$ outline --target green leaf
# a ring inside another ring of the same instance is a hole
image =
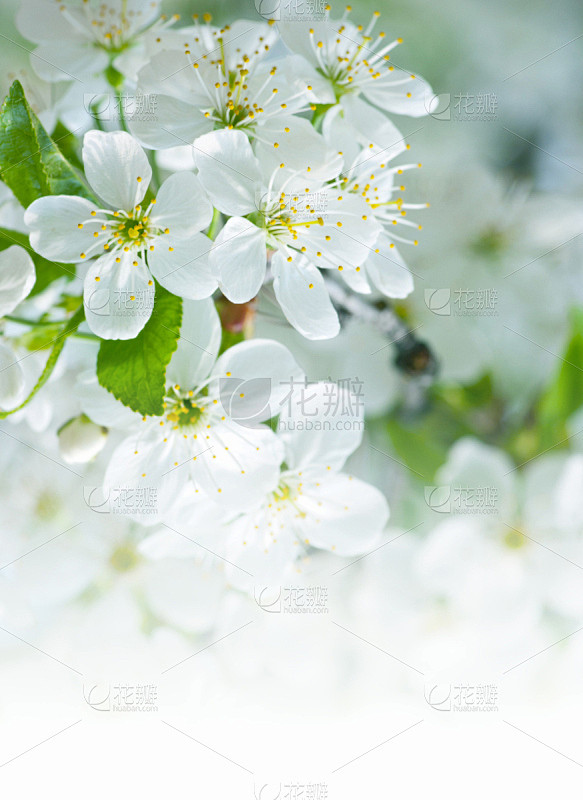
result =
[[[13,245],[19,245],[26,249],[35,264],[36,280],[30,295],[33,296],[41,292],[54,281],[60,278],[66,278],[68,282],[75,277],[75,270],[70,264],[66,265],[46,259],[38,254],[30,247],[29,238],[26,234],[8,229],[0,228],[0,251],[4,250]]]
[[[93,199],[86,186],[45,130],[27,102],[21,84],[15,80],[0,112],[0,177],[12,190],[19,201],[25,208],[41,196],[63,194],[80,196]]]
[[[97,361],[97,374],[99,383],[125,405],[144,415],[163,415],[166,369],[177,346],[182,318],[182,300],[172,294],[156,283],[155,305],[152,315],[142,331],[132,340],[102,340]]]
[[[47,381],[51,375],[68,337],[75,332],[84,319],[84,309],[82,305],[70,319],[66,322],[61,331],[53,340],[54,343],[47,361],[43,370],[40,376],[32,390],[25,400],[17,407],[9,411],[0,412],[0,419],[3,419],[26,406]]]
[[[583,309],[572,310],[571,319],[571,336],[556,376],[542,397],[539,406],[538,420],[540,429],[540,447],[551,447],[567,436],[566,429],[566,420],[583,405]]]

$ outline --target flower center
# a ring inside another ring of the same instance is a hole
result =
[[[136,567],[139,562],[139,556],[133,547],[126,545],[119,545],[112,553],[109,560],[111,567],[118,572],[127,572]]]

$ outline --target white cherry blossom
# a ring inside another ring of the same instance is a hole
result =
[[[220,324],[212,300],[200,301],[185,301],[180,342],[167,371],[167,383],[164,416],[141,417],[125,408],[95,382],[92,387],[86,383],[81,393],[84,412],[99,425],[121,424],[127,435],[113,453],[103,482],[110,491],[122,487],[153,488],[157,491],[159,515],[164,515],[186,482],[192,482],[196,496],[217,498],[228,507],[246,507],[277,483],[277,471],[282,459],[282,447],[272,430],[262,423],[274,416],[289,383],[304,376],[287,349],[274,341],[256,339],[231,347],[217,359],[220,343]]]
[[[197,177],[189,172],[174,173],[163,183],[156,197],[145,201],[152,172],[144,151],[130,135],[124,132],[105,133],[91,130],[84,138],[83,157],[87,180],[106,206],[101,207],[86,199],[61,195],[40,198],[31,204],[25,213],[25,221],[31,230],[31,243],[34,249],[46,258],[69,262],[80,262],[99,256],[90,265],[85,278],[84,297],[87,321],[93,332],[103,338],[128,339],[136,336],[151,316],[154,298],[154,278],[168,290],[183,297],[196,299],[211,296],[217,285],[207,265],[211,242],[202,232],[212,220],[212,207]]]
[[[21,34],[38,45],[32,54],[31,61],[33,67],[40,77],[51,82],[76,80],[82,82],[87,92],[93,81],[109,69],[132,77],[143,56],[140,52],[140,40],[146,31],[164,24],[160,16],[160,0],[84,0],[80,3],[67,0],[23,0],[16,18],[17,25]]]
[[[380,232],[380,227],[370,213],[366,201],[353,192],[346,193],[310,177],[310,165],[306,163],[301,177],[289,171],[283,161],[272,170],[255,156],[245,135],[239,131],[219,131],[199,138],[196,159],[200,178],[216,208],[231,216],[217,237],[210,259],[222,291],[232,302],[241,303],[251,300],[259,291],[265,280],[269,250],[276,297],[290,323],[304,335],[312,339],[329,338],[337,334],[340,326],[320,269],[335,269],[349,285],[358,275]]]
[[[184,536],[178,537],[174,528],[159,531],[151,537],[147,550],[153,557],[190,555],[193,545],[183,539],[191,537],[225,561],[226,574],[234,585],[245,589],[264,584],[275,584],[313,548],[327,550],[339,556],[351,556],[363,553],[374,547],[389,517],[388,505],[380,490],[340,470],[361,439],[363,423],[361,410],[353,409],[349,415],[330,413],[330,396],[343,407],[350,405],[349,393],[335,384],[320,383],[309,386],[306,394],[296,387],[281,410],[277,434],[283,446],[277,480],[256,504],[243,513],[233,513],[218,506],[211,496],[202,505],[192,490],[185,490],[175,507],[172,522]]]
[[[325,19],[311,22],[283,21],[278,26],[283,40],[291,50],[304,58],[320,78],[315,90],[320,103],[339,101],[348,94],[362,94],[369,102],[387,112],[416,117],[427,115],[434,109],[437,101],[430,87],[419,75],[394,67],[390,63],[390,52],[402,42],[401,37],[387,43],[384,31],[374,32],[380,13],[375,12],[367,26],[357,25],[349,20],[350,6],[339,21],[330,18],[330,5],[326,8]]]

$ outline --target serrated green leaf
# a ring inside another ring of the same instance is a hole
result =
[[[132,340],[102,340],[97,361],[97,374],[99,383],[125,405],[144,415],[163,415],[166,369],[177,346],[182,318],[182,301],[157,284],[154,309],[151,317],[141,332]]]
[[[0,412],[0,419],[3,419],[26,406],[47,381],[52,373],[68,337],[75,332],[84,319],[84,309],[82,305],[71,318],[65,324],[60,332],[53,340],[53,345],[48,359],[40,376],[32,390],[25,400],[17,407],[9,411]]]
[[[12,190],[19,201],[25,208],[41,196],[65,194],[79,196],[92,199],[90,192],[77,173],[69,163],[43,127],[26,100],[21,84],[15,80],[0,112],[0,177]]]

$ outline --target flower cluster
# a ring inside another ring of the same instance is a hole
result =
[[[218,28],[207,13],[187,24],[160,16],[158,2],[26,0],[16,20],[21,33],[35,44],[30,61],[38,79],[63,88],[54,115],[69,124],[75,102],[77,123],[65,151],[42,128],[17,82],[2,109],[3,122],[26,139],[22,109],[42,147],[28,157],[37,182],[20,152],[0,166],[17,201],[24,207],[21,238],[2,254],[1,313],[7,315],[0,376],[2,414],[26,420],[62,370],[73,375],[69,415],[57,415],[60,458],[69,465],[91,464],[93,486],[84,485],[87,505],[97,513],[123,506],[127,517],[144,526],[187,527],[227,569],[229,581],[242,587],[280,575],[316,548],[351,556],[372,547],[388,520],[388,503],[378,490],[341,470],[364,436],[364,408],[353,389],[325,379],[313,382],[286,346],[254,332],[264,303],[273,305],[281,326],[293,328],[307,342],[337,338],[345,315],[338,303],[337,290],[378,299],[407,297],[414,282],[397,246],[418,241],[408,212],[426,204],[405,202],[402,174],[421,165],[400,162],[408,147],[392,116],[430,114],[435,97],[422,77],[393,67],[389,56],[401,39],[387,40],[375,12],[369,26],[354,25],[347,11],[338,22],[329,7],[317,22],[238,21]],[[50,348],[43,370],[27,377],[19,362]],[[169,546],[160,530],[150,533],[157,553]]]

